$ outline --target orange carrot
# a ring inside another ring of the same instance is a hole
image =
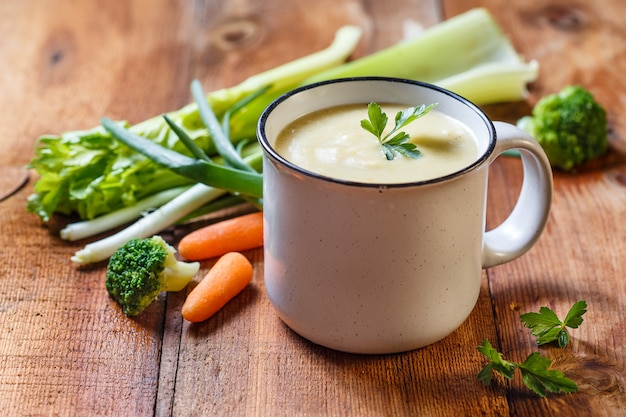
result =
[[[229,252],[238,252],[263,246],[263,215],[261,211],[249,214],[218,222],[196,230],[183,237],[178,244],[178,252],[184,259],[195,261],[220,256]]]
[[[182,317],[191,322],[200,322],[209,318],[218,311],[229,301],[242,291],[251,281],[253,274],[253,267],[245,256],[237,252],[229,252],[221,257],[198,284],[187,296],[182,308]]]

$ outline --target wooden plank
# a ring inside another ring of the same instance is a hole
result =
[[[571,83],[585,85],[608,110],[613,149],[608,156],[585,167],[575,174],[555,172],[555,193],[552,212],[546,231],[534,248],[520,260],[488,270],[489,286],[495,310],[500,345],[504,356],[522,362],[531,352],[538,351],[554,360],[554,365],[579,384],[579,393],[542,400],[527,394],[519,379],[512,383],[509,397],[511,413],[515,415],[622,415],[626,406],[624,356],[626,352],[624,334],[626,310],[626,289],[623,278],[626,274],[626,229],[623,224],[626,208],[626,187],[623,180],[625,172],[623,150],[626,128],[621,120],[626,108],[619,94],[624,84],[622,74],[626,64],[626,56],[623,52],[626,31],[616,23],[617,16],[626,14],[626,5],[621,2],[587,3],[583,5],[512,1],[504,9],[498,1],[474,2],[489,8],[527,59],[538,59],[541,67],[539,80],[532,85],[528,104]],[[588,302],[589,310],[580,329],[572,330],[573,343],[566,350],[553,347],[538,348],[528,330],[519,321],[519,314],[548,306],[564,317],[571,305],[582,298]],[[494,165],[490,185],[493,190],[511,190],[500,194],[504,200],[490,204],[492,225],[505,217],[516,198],[521,182],[519,161],[503,159]],[[529,112],[531,107],[521,106],[492,109],[492,114],[504,113],[511,122]],[[446,0],[444,8],[448,16],[459,13],[470,7],[466,2]]]
[[[607,109],[609,119],[614,131],[611,139],[615,148],[626,154],[626,126],[622,116],[626,108],[626,102],[621,93],[626,87],[623,75],[626,70],[626,45],[624,41],[625,31],[622,21],[626,8],[625,2],[613,1],[592,3],[539,1],[527,2],[520,0],[506,2],[506,8],[501,0],[481,0],[469,2],[458,0],[443,0],[443,8],[446,16],[456,15],[473,7],[484,7],[492,12],[511,39],[517,50],[527,59],[534,59],[541,63],[539,80],[531,87],[529,102],[534,103],[545,94],[556,92],[570,83],[586,86]]]
[[[516,415],[561,415],[593,411],[595,415],[622,415],[626,402],[624,391],[624,333],[626,302],[623,278],[626,272],[623,256],[625,252],[626,230],[621,224],[626,208],[626,190],[616,177],[625,171],[621,168],[575,175],[559,174],[555,176],[555,195],[552,214],[545,234],[531,252],[513,263],[494,268],[488,272],[502,352],[514,360],[523,361],[528,354],[538,351],[554,360],[554,366],[562,370],[579,384],[580,392],[546,402],[523,394],[525,388],[518,381],[512,385],[511,408]],[[574,302],[582,299],[589,303],[589,311],[581,328],[571,331],[572,345],[564,350],[555,347],[537,348],[534,339],[519,321],[519,314],[529,311],[537,311],[542,306],[549,306],[563,318]],[[511,165],[516,161],[503,161],[496,169],[513,171]],[[604,230],[600,239],[598,230]],[[493,185],[499,187],[507,184]]]
[[[624,282],[626,171],[621,155],[615,153],[575,175],[556,173],[554,209],[546,232],[535,248],[521,259],[484,272],[479,303],[469,319],[452,335],[436,345],[399,355],[377,356],[348,355],[317,347],[295,335],[277,319],[263,291],[261,250],[246,253],[255,263],[255,282],[212,320],[193,326],[179,317],[184,293],[162,297],[140,317],[130,320],[122,316],[103,288],[104,263],[77,270],[68,257],[85,243],[60,242],[57,222],[45,227],[24,209],[33,182],[0,203],[0,407],[17,415],[471,415],[621,415],[626,407],[624,381],[626,288]],[[0,54],[4,67],[0,74],[0,124],[4,129],[0,165],[11,170],[28,162],[38,135],[94,126],[102,115],[136,122],[189,102],[189,81],[198,77],[208,90],[232,85],[257,72],[325,47],[339,26],[348,23],[363,26],[366,34],[355,56],[373,52],[441,19],[479,5],[488,6],[524,55],[541,61],[541,79],[532,86],[529,102],[487,108],[491,115],[513,121],[541,96],[573,81],[589,85],[609,110],[614,149],[625,150],[623,120],[624,29],[620,21],[625,5],[617,0],[583,5],[539,2],[462,1],[446,0],[441,10],[437,1],[373,2],[352,0],[195,2],[154,0],[101,3],[27,0],[19,2],[0,2]],[[542,351],[582,387],[579,393],[541,399],[529,393],[519,380],[497,382],[485,388],[475,378],[485,359],[474,349],[486,337],[508,357],[519,361],[532,351]],[[562,315],[575,300],[585,298],[591,306],[582,328],[572,331],[572,347],[562,350],[551,347],[539,349],[519,321],[519,314],[548,304]],[[507,215],[521,185],[519,161],[504,158],[494,164],[490,184],[489,225],[496,224]],[[203,273],[212,263],[203,262]]]
[[[78,270],[69,260],[70,255],[85,243],[66,244],[58,238],[58,224],[43,227],[37,218],[25,211],[26,198],[32,191],[32,182],[25,188],[0,204],[0,358],[3,367],[0,376],[0,409],[15,415],[152,415],[154,410],[159,371],[164,312],[164,297],[139,318],[131,320],[121,316],[104,289],[104,264]],[[187,40],[180,37],[179,29],[190,11],[186,2],[150,1],[94,3],[58,0],[53,2],[30,1],[3,2],[0,8],[2,19],[0,53],[3,63],[0,119],[3,129],[0,164],[23,166],[32,157],[34,141],[40,134],[93,127],[105,115],[137,121],[188,102],[188,79],[180,77],[181,65],[187,64],[182,55]]]
[[[256,263],[254,283],[214,317],[202,324],[183,323],[174,393],[171,415],[369,415],[456,415],[463,414],[508,415],[508,409],[502,390],[483,387],[475,378],[482,365],[480,355],[474,348],[485,338],[495,339],[489,297],[485,280],[478,306],[462,329],[436,346],[400,355],[388,356],[360,356],[331,351],[311,344],[287,329],[276,316],[264,293],[261,250],[247,253]],[[264,16],[258,27],[265,40],[257,49],[256,43],[229,51],[227,69],[244,61],[252,64],[255,56],[271,59],[274,65],[324,47],[330,42],[334,29],[344,24],[358,24],[365,29],[365,38],[357,54],[368,53],[401,40],[404,26],[409,31],[439,21],[435,3],[413,2],[402,7],[382,2],[329,1],[313,2],[282,3],[272,14],[249,12],[251,16]],[[294,37],[294,28],[276,23],[297,20],[299,29]],[[205,85],[212,85],[211,73],[202,79]],[[255,3],[251,8],[264,8],[267,3]],[[214,20],[229,22],[227,15]],[[202,273],[212,265],[204,262]],[[164,409],[159,414],[168,415],[170,410]],[[324,14],[323,27],[318,17]],[[269,60],[261,65],[270,67]]]
[[[6,70],[2,72],[3,89],[1,123],[11,129],[3,148],[7,150],[0,155],[0,161],[21,162],[26,163],[32,155],[32,143],[40,134],[61,132],[96,126],[103,115],[137,122],[165,111],[177,108],[189,102],[188,77],[180,66],[186,63],[182,52],[187,41],[178,34],[178,26],[185,24],[185,1],[172,8],[165,2],[154,4],[141,1],[120,5],[97,6],[93,4],[60,0],[53,2],[26,1],[2,7],[15,9],[4,12],[15,14],[15,19],[5,19],[12,24],[2,26],[0,32],[7,41],[0,44],[0,52],[5,58]]]
[[[351,355],[316,346],[294,334],[280,322],[264,294],[262,276],[258,270],[253,284],[228,305],[215,317],[202,324],[184,324],[176,380],[173,414],[226,415],[325,415],[333,416],[356,415],[380,416],[391,415],[457,415],[461,414],[508,415],[508,409],[503,392],[495,388],[485,388],[475,378],[482,365],[481,359],[475,348],[485,337],[495,339],[493,324],[490,319],[491,307],[485,280],[478,306],[467,321],[458,331],[438,344],[416,351],[395,355]],[[260,260],[260,250],[247,254],[254,260]]]
[[[2,203],[0,267],[0,317],[3,331],[0,337],[0,356],[3,365],[0,380],[0,408],[35,414],[65,414],[70,410],[80,413],[128,412],[137,415],[148,413],[153,409],[153,397],[156,388],[163,310],[162,303],[156,303],[145,316],[133,321],[120,316],[103,288],[103,268],[90,268],[77,272],[68,257],[76,245],[63,245],[33,217],[23,216],[27,189]]]

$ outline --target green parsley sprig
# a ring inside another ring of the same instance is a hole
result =
[[[478,379],[485,385],[489,385],[492,379],[494,372],[498,372],[506,378],[510,380],[514,378],[515,369],[521,370],[522,380],[527,387],[541,397],[546,397],[548,392],[552,392],[557,393],[561,392],[568,393],[576,392],[578,388],[577,384],[573,381],[565,376],[561,371],[550,369],[551,360],[543,356],[537,352],[530,354],[523,363],[518,363],[507,360],[503,358],[502,354],[492,347],[488,340],[484,340],[482,344],[477,349],[489,359],[489,364],[485,365],[478,375]]]
[[[546,396],[548,392],[563,392],[568,393],[575,392],[579,389],[576,383],[563,375],[561,371],[549,369],[552,361],[536,352],[529,355],[523,363],[516,363],[504,359],[501,353],[494,349],[488,340],[484,340],[482,345],[477,348],[489,361],[478,374],[478,379],[486,385],[490,384],[494,372],[498,372],[509,380],[514,377],[515,369],[520,369],[524,384],[530,389],[542,397]],[[575,303],[569,311],[565,318],[562,322],[549,307],[541,307],[538,313],[534,312],[522,314],[520,317],[525,326],[532,329],[531,333],[536,336],[538,345],[557,341],[561,349],[569,344],[569,335],[566,328],[578,328],[583,321],[582,317],[587,310],[587,302],[582,300]]]
[[[409,158],[415,159],[420,157],[421,153],[414,144],[409,142],[410,136],[404,132],[399,132],[400,129],[417,119],[427,114],[437,104],[423,105],[415,107],[410,107],[397,113],[395,117],[395,127],[383,137],[383,133],[388,121],[388,117],[377,103],[371,102],[368,106],[368,119],[361,120],[361,127],[376,136],[380,144],[383,153],[387,160],[393,160],[397,153]]]
[[[574,329],[579,327],[583,321],[583,316],[587,310],[587,303],[583,300],[575,303],[569,311],[562,322],[551,309],[545,306],[540,308],[539,312],[531,312],[523,314],[519,317],[525,326],[531,329],[532,335],[537,336],[537,345],[542,345],[556,341],[558,342],[559,347],[564,348],[569,344],[570,338],[567,327]]]

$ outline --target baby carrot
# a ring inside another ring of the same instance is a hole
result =
[[[208,319],[245,288],[251,280],[253,275],[253,267],[245,256],[237,252],[229,252],[219,258],[206,275],[187,296],[182,308],[182,317],[191,322],[200,322]]]
[[[262,212],[256,212],[244,215],[212,224],[196,230],[184,236],[180,241],[178,245],[178,251],[181,256],[186,259],[195,261],[220,256],[229,252],[238,252],[259,247],[263,245],[263,216]]]

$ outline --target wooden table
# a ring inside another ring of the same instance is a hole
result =
[[[355,0],[234,1],[138,0],[134,1],[10,0],[0,2],[0,124],[1,128],[0,187],[7,192],[18,186],[38,135],[94,127],[102,116],[137,122],[191,102],[189,82],[200,78],[207,91],[236,84],[248,76],[326,47],[341,24],[355,24],[364,28],[364,37],[354,56],[362,56],[400,41],[408,29],[428,26],[476,6],[487,6],[524,56],[539,61],[542,69],[526,103],[513,103],[487,107],[492,117],[512,121],[526,112],[538,98],[575,82],[587,86],[608,109],[613,147],[610,155],[574,174],[556,172],[553,210],[546,230],[536,246],[520,259],[484,272],[480,300],[468,320],[453,335],[429,347],[407,353],[383,356],[358,356],[331,351],[309,343],[288,330],[275,315],[263,290],[262,250],[246,252],[257,268],[254,283],[213,318],[195,326],[181,320],[182,292],[162,297],[136,320],[125,318],[103,288],[105,264],[79,269],[68,258],[86,242],[68,243],[58,238],[59,219],[46,226],[24,208],[35,178],[0,204],[0,409],[13,415],[112,415],[293,416],[510,415],[617,416],[626,414],[626,272],[626,167],[623,156],[626,142],[626,77],[626,30],[623,25],[626,3],[620,0],[593,2],[414,0],[359,1]],[[512,382],[498,378],[487,388],[475,378],[486,361],[475,348],[486,338],[508,358],[517,361],[538,350],[580,385],[579,393],[540,398],[528,391],[517,376]],[[549,306],[562,316],[576,300],[586,299],[590,307],[569,348],[538,347],[519,319],[521,313]],[[516,198],[520,183],[519,160],[502,158],[492,167],[488,220],[491,225],[504,218]]]

